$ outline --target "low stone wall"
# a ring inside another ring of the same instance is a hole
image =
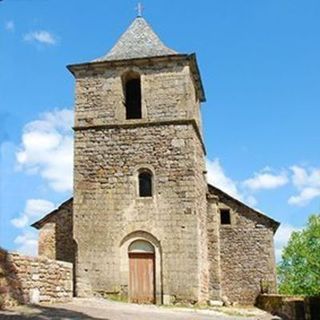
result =
[[[0,248],[0,307],[9,307],[13,305],[44,302],[48,303],[63,302],[71,300],[73,295],[73,267],[71,263],[52,260],[45,258],[23,256],[16,253],[10,253]]]
[[[319,296],[311,297],[306,297],[305,300],[305,306],[306,320],[318,320],[320,317],[320,294]]]
[[[320,313],[320,297],[289,296],[276,294],[263,294],[258,297],[256,302],[256,306],[274,315],[280,316],[284,320],[318,320]]]

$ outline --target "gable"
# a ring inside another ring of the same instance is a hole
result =
[[[212,185],[208,184],[208,188],[209,194],[217,199],[219,203],[219,209],[229,208],[235,211],[244,218],[250,220],[258,226],[261,225],[265,227],[273,229],[274,234],[278,228],[280,224],[279,222],[269,217],[263,213],[257,210],[252,208],[244,203],[234,198],[228,194],[223,191]]]
[[[65,210],[72,211],[73,203],[73,198],[70,198],[64,202],[56,209],[46,215],[41,219],[33,223],[31,226],[37,229],[41,229],[44,225],[51,222],[55,222],[56,220],[59,216],[59,214],[62,214]]]

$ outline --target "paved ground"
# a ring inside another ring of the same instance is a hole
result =
[[[257,309],[224,309],[224,313],[216,311],[184,309],[178,308],[161,307],[150,305],[138,305],[109,301],[102,299],[74,299],[72,303],[41,306],[27,307],[25,306],[19,307],[11,311],[0,312],[0,320],[48,320],[46,319],[62,320],[77,319],[82,320],[86,319],[91,320],[101,319],[110,320],[250,320],[274,320],[280,318],[275,318]],[[225,314],[230,313],[234,315]]]

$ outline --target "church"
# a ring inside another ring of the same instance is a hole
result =
[[[74,196],[31,226],[39,230],[39,255],[58,260],[72,262],[74,266],[74,295],[80,297],[113,294],[135,303],[147,303],[168,304],[183,302],[199,303],[224,299],[242,304],[254,304],[256,298],[262,290],[271,293],[276,291],[275,253],[273,237],[279,225],[275,220],[239,201],[213,185],[207,184],[205,159],[206,153],[201,120],[201,103],[205,102],[205,94],[195,54],[179,53],[165,46],[143,17],[138,16],[107,54],[90,62],[67,66],[75,79],[74,166]]]

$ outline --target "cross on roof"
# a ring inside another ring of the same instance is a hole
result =
[[[141,2],[140,1],[137,5],[136,9],[137,13],[137,17],[142,17],[144,8]]]

